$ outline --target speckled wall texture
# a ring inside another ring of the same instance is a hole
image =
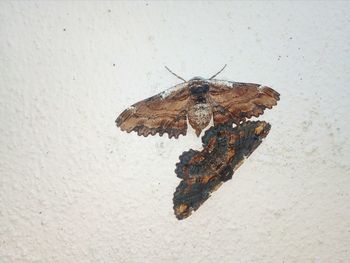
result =
[[[350,36],[350,2],[245,2],[2,2],[0,7],[0,262],[210,262],[350,262],[350,143],[348,138],[350,127]],[[181,82],[164,69],[165,64],[187,80],[195,76],[210,77],[225,64],[229,64],[219,78],[270,85],[282,95],[278,105],[259,118],[271,123],[272,129],[265,141],[239,169],[232,180],[226,183],[196,212],[186,220],[178,221],[173,214],[172,195],[179,181],[174,172],[179,155],[190,148],[200,150],[201,143],[192,130],[177,140],[157,136],[141,137],[123,132],[116,128],[114,121],[123,108]]]

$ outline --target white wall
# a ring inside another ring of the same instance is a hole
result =
[[[0,2],[0,9],[0,130],[0,262],[350,262],[350,156],[349,129],[350,37],[349,3],[305,2],[290,3],[190,2]],[[157,93],[180,82],[163,68],[165,64],[186,79],[199,75],[208,78],[226,63],[229,67],[221,74],[220,79],[269,84],[282,94],[279,105],[259,118],[272,123],[272,130],[265,141],[237,172],[232,180],[226,183],[191,217],[183,221],[176,221],[172,208],[172,195],[179,181],[174,172],[179,155],[190,148],[200,149],[200,141],[191,129],[188,135],[177,140],[160,137],[140,137],[122,132],[115,127],[114,120],[121,111],[137,101]]]

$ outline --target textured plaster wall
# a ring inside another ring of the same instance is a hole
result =
[[[233,2],[3,2],[0,7],[0,262],[350,262],[350,144],[348,139],[350,127],[349,111],[350,81],[350,4],[345,2],[280,2],[247,3]],[[226,63],[228,68],[221,74],[221,79],[260,83],[272,86],[282,94],[280,104],[260,118],[272,123],[272,129],[266,140],[241,167],[232,180],[223,185],[193,216],[183,221],[176,221],[172,209],[172,195],[179,181],[174,172],[179,154],[191,148],[200,150],[200,141],[190,129],[188,136],[170,140],[164,137],[140,137],[122,132],[114,124],[115,116],[130,105],[180,82],[163,68],[165,64],[186,79],[199,75],[208,78]]]

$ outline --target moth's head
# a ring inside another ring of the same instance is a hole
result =
[[[193,77],[189,82],[189,88],[192,95],[199,95],[207,93],[209,89],[209,83],[204,78],[200,77]]]
[[[205,79],[199,76],[195,76],[197,77],[194,77],[188,81],[191,81],[189,82],[194,81],[204,81]]]

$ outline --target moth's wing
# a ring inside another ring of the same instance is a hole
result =
[[[192,211],[196,210],[210,197],[211,193],[218,189],[222,183],[231,179],[234,172],[253,151],[259,146],[270,130],[270,126],[267,122],[246,122],[233,128],[227,125],[220,125],[212,127],[208,130],[202,138],[204,148],[201,152],[192,150],[183,153],[180,157],[180,163],[177,164],[175,171],[178,177],[182,179],[174,194],[173,203],[174,201],[174,210],[175,214],[178,219],[183,219],[191,215]],[[206,169],[212,166],[214,158],[219,158],[222,162],[222,166],[217,166],[214,170]],[[212,143],[215,139],[218,143]]]
[[[175,216],[180,220],[186,218],[191,215],[192,211],[196,210],[210,197],[210,193],[219,188],[222,182],[218,177],[212,179],[205,183],[197,182],[193,183],[189,180],[182,180],[176,189],[173,199]]]
[[[158,132],[161,137],[164,133],[168,133],[169,138],[173,137],[177,138],[180,134],[185,135],[187,130],[187,104],[189,93],[187,86],[187,83],[182,83],[161,93],[139,102],[133,105],[121,113],[116,120],[117,126],[121,128],[121,130],[129,132],[134,131],[138,133],[138,135],[148,136],[149,134],[154,135]]]
[[[199,163],[199,159],[197,158],[203,159],[199,151],[197,151],[190,149],[189,151],[185,152],[182,153],[179,158],[180,160],[180,162],[176,164],[176,167],[175,172],[177,176],[177,177],[182,179],[188,177],[189,169],[188,171],[189,165],[189,164],[194,163]],[[192,169],[197,169],[195,165],[194,166],[193,164]]]
[[[223,182],[227,180],[223,178],[232,178],[233,171],[227,159],[226,164],[224,156],[227,154],[227,143],[222,143],[222,138],[219,134],[220,127],[213,127],[209,130],[216,130],[206,137],[206,142],[203,141],[203,145],[204,149],[201,151],[190,150],[184,153],[179,157],[180,162],[176,164],[176,168],[175,172],[182,180],[176,190],[173,199],[175,216],[179,219],[183,219],[189,216],[192,212],[196,210],[209,198],[211,193],[220,187]]]
[[[269,87],[258,84],[233,82],[213,79],[215,80],[210,80],[209,96],[210,95],[212,102],[214,123],[216,124],[233,122],[237,124],[250,118],[253,116],[257,117],[262,114],[266,108],[270,109],[277,104],[280,97],[279,93]]]
[[[230,144],[235,150],[235,154],[231,161],[231,168],[235,171],[243,164],[244,160],[248,158],[262,142],[263,140],[268,134],[271,128],[270,124],[264,121],[249,121],[233,128],[234,132],[232,135]]]

